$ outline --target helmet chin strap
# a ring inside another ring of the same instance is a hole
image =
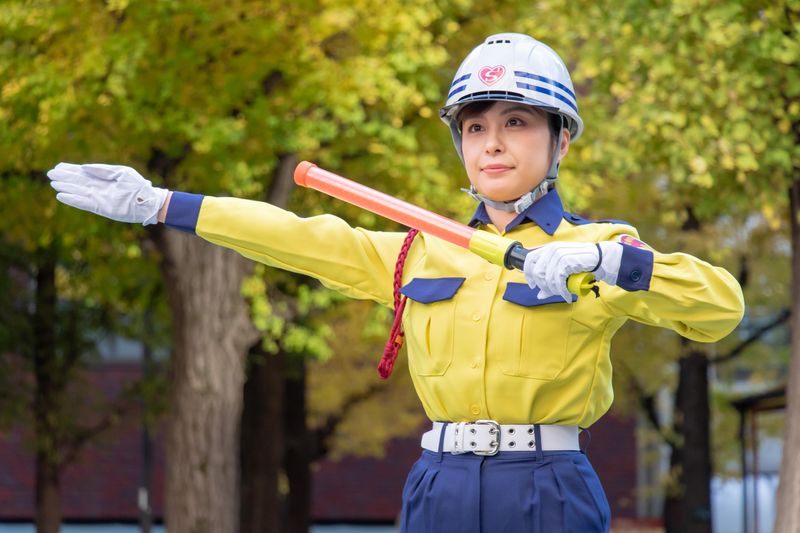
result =
[[[474,185],[470,185],[469,189],[462,188],[461,190],[477,201],[482,202],[488,206],[501,211],[521,213],[525,210],[554,187],[558,176],[559,164],[558,156],[563,138],[563,125],[564,119],[560,115],[561,123],[558,139],[551,156],[551,165],[543,181],[531,191],[512,201],[505,202],[492,200],[477,192]]]

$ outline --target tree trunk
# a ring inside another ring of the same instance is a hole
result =
[[[273,355],[264,353],[259,346],[250,353],[254,362],[250,368],[244,388],[244,405],[242,417],[241,444],[241,514],[240,533],[282,532],[281,522],[283,503],[278,488],[278,479],[283,459],[283,401],[284,397],[283,376],[284,357],[282,352]]]
[[[777,512],[775,533],[794,533],[800,530],[800,415],[800,351],[800,220],[800,178],[793,181],[789,190],[790,204],[790,219],[792,250],[792,280],[791,291],[792,311],[790,319],[791,341],[791,357],[787,389],[787,402],[783,451],[780,470],[780,480],[777,495]]]
[[[234,252],[209,244],[194,236],[176,231],[156,228],[155,232],[163,260],[162,265],[173,318],[173,341],[171,363],[172,386],[167,430],[165,511],[168,530],[172,533],[200,533],[237,532],[239,523],[239,426],[241,419],[244,355],[258,336],[249,319],[249,306],[240,293],[242,278],[251,272],[252,264]]]
[[[280,532],[285,530],[285,497],[280,493],[278,480],[284,465],[284,379],[286,358],[282,351],[274,355],[265,354],[257,346],[251,354],[261,362],[251,367],[244,390],[244,402],[241,438],[241,482],[240,533]],[[298,160],[293,153],[280,156],[265,200],[276,206],[285,208],[294,187],[293,172]]]
[[[41,250],[36,278],[34,329],[34,351],[33,356],[36,385],[34,404],[36,455],[36,523],[37,533],[58,533],[61,521],[60,506],[59,459],[57,454],[59,450],[57,428],[53,423],[57,418],[56,409],[61,380],[58,375],[58,364],[55,344],[56,306],[55,267],[56,267],[55,248]]]
[[[60,477],[59,469],[48,452],[39,450],[36,454],[36,533],[59,533],[61,521],[60,504]]]
[[[152,480],[153,438],[150,433],[146,413],[146,407],[143,401],[143,415],[141,419],[142,431],[142,467],[140,475],[140,484],[138,496],[139,518],[140,533],[150,533],[153,523],[151,500],[152,488]],[[154,369],[153,358],[153,350],[151,344],[151,336],[155,330],[154,325],[152,307],[155,299],[151,297],[148,308],[144,311],[142,333],[144,337],[142,345],[142,380],[149,380],[153,378]]]
[[[682,489],[679,484],[680,474],[679,474],[682,461],[682,448],[675,445],[670,445],[670,471],[672,475],[666,489],[667,491],[664,502],[663,516],[665,533],[681,533],[686,520],[686,508],[683,496]]]
[[[286,431],[285,468],[289,486],[286,509],[286,533],[308,533],[311,522],[311,513],[312,481],[310,468],[312,460],[312,436],[306,423],[306,362],[298,357],[289,362],[290,370],[286,373],[285,390],[285,423]]]
[[[679,360],[679,382],[675,398],[675,432],[679,437],[679,441],[671,447],[670,467],[675,476],[676,487],[670,487],[665,501],[664,520],[667,533],[711,533],[712,529],[710,501],[710,487],[712,470],[710,440],[710,413],[708,391],[708,359],[704,353],[693,351]]]

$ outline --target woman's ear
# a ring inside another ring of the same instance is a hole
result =
[[[559,153],[559,163],[566,156],[569,150],[570,141],[571,137],[570,131],[566,128],[564,128],[563,131],[561,145]]]

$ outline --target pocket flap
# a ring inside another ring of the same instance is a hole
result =
[[[414,278],[407,284],[400,289],[401,293],[415,301],[423,303],[431,303],[439,301],[451,299],[455,294],[466,279],[462,277],[448,277],[446,278]]]
[[[503,299],[512,303],[526,307],[530,307],[548,304],[561,303],[567,303],[560,295],[554,295],[544,299],[539,299],[538,295],[540,291],[539,286],[532,289],[524,283],[509,282],[507,284]],[[575,302],[578,298],[573,293],[571,302]]]

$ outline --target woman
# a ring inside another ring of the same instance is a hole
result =
[[[330,214],[304,219],[269,204],[232,198],[213,198],[155,188],[130,167],[60,164],[48,173],[61,201],[120,221],[150,223],[163,222],[267,264],[309,275],[348,295],[393,305],[406,330],[410,371],[414,386],[434,427],[422,437],[423,454],[410,473],[403,491],[402,532],[585,532],[610,530],[610,512],[602,487],[578,444],[579,428],[588,428],[608,410],[612,397],[609,340],[627,319],[669,328],[695,341],[714,342],[729,334],[742,318],[743,304],[740,286],[728,272],[688,255],[658,253],[639,241],[635,227],[616,221],[593,222],[564,211],[555,186],[560,162],[583,130],[570,77],[563,62],[552,49],[528,36],[508,33],[490,36],[465,59],[455,77],[442,113],[471,182],[468,193],[479,202],[471,224],[509,237],[534,250],[526,257],[524,273],[505,270],[447,242],[412,231],[407,235],[352,228]],[[568,275],[591,271],[601,283],[598,297],[576,298],[565,287]],[[380,368],[385,376],[392,370],[399,320]],[[403,311],[400,294],[410,302]]]

